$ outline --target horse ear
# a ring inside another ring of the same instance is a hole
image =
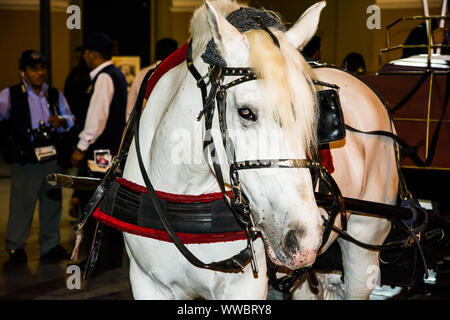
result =
[[[218,48],[224,56],[226,53],[226,48],[237,41],[242,40],[243,36],[237,29],[215,10],[213,6],[209,1],[205,1],[207,12],[208,21],[210,25],[212,34],[215,42]]]
[[[305,11],[305,12],[291,29],[286,32],[286,35],[291,44],[296,48],[300,50],[307,44],[309,40],[313,37],[317,30],[320,18],[321,11],[326,5],[326,1],[322,1],[315,4]]]

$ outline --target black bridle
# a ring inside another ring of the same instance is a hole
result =
[[[334,205],[326,210],[330,212],[328,220],[324,219],[326,223],[322,241],[321,249],[327,242],[338,213],[342,215],[342,222],[344,229],[346,225],[344,200],[336,183],[321,162],[309,159],[262,159],[237,162],[233,143],[228,134],[226,116],[227,102],[226,104],[227,90],[240,84],[258,79],[252,69],[246,68],[223,67],[213,64],[205,76],[201,76],[193,64],[191,48],[190,44],[187,56],[187,67],[197,82],[202,94],[203,108],[197,120],[199,121],[204,117],[205,121],[204,156],[208,163],[208,154],[211,156],[214,172],[224,198],[237,219],[247,232],[248,242],[252,255],[251,261],[254,274],[258,272],[252,244],[255,239],[261,234],[252,217],[250,205],[248,199],[242,189],[238,171],[257,169],[290,168],[306,168],[314,172],[316,182],[323,181],[328,190],[335,198]],[[231,198],[227,195],[221,166],[217,158],[215,142],[211,134],[213,119],[216,105],[219,119],[219,125],[223,143],[230,168],[230,183],[235,197]],[[224,85],[224,77],[238,77],[238,78]],[[314,81],[314,84],[329,86],[325,83]],[[209,93],[207,87],[206,78],[211,86]]]

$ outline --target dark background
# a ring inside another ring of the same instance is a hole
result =
[[[150,0],[129,0],[125,1],[109,0],[85,0],[83,4],[83,16],[84,20],[83,37],[86,37],[89,33],[96,32],[102,32],[108,35],[112,40],[118,44],[118,52],[114,52],[114,55],[131,56],[141,56],[141,67],[150,65]]]

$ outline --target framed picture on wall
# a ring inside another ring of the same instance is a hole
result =
[[[133,81],[140,70],[140,57],[138,56],[114,56],[113,55],[112,60],[115,66],[119,68],[124,75],[127,82],[127,85],[129,91],[130,89]]]

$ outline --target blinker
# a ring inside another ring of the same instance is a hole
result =
[[[346,131],[344,118],[340,102],[338,91],[333,89],[317,91],[317,98],[319,106],[318,135],[318,144],[321,145],[345,139],[346,135]]]

